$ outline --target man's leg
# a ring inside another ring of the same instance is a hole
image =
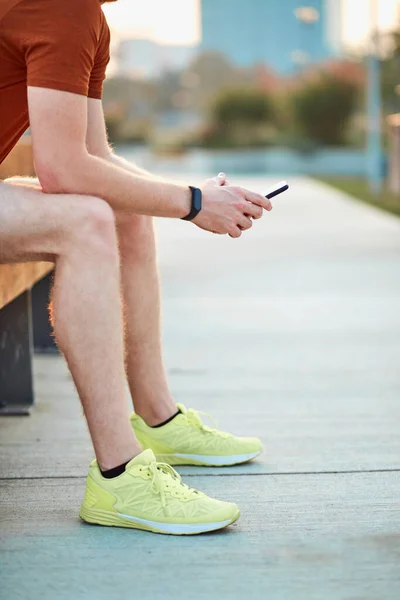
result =
[[[177,409],[169,390],[162,358],[160,316],[160,294],[156,258],[155,238],[152,218],[143,216],[117,217],[118,227],[122,280],[125,310],[125,320],[127,355],[127,368],[128,380],[135,410],[150,426],[163,422],[176,413]]]
[[[53,320],[57,342],[67,361],[83,405],[98,461],[104,471],[128,461],[141,451],[130,426],[127,402],[125,396],[125,380],[122,324],[120,300],[119,258],[113,212],[105,202],[94,198],[69,195],[49,195],[22,186],[0,183],[0,263],[36,260],[54,260],[56,264],[55,283],[53,293]]]
[[[104,475],[95,461],[90,465],[80,516],[84,521],[101,525],[135,528],[169,534],[195,534],[223,528],[237,520],[240,512],[235,504],[215,500],[188,487],[168,465],[157,465],[152,450],[142,452],[135,438],[129,421],[128,406],[124,396],[124,368],[123,337],[120,300],[120,269],[114,216],[109,206],[94,198],[43,194],[39,191],[0,183],[0,262],[42,259],[56,260],[56,274],[53,298],[55,331],[58,342],[67,359],[82,400],[99,463],[103,470],[113,470]],[[113,468],[124,465],[122,470]]]
[[[169,391],[162,360],[160,337],[160,304],[153,225],[148,217],[130,217],[119,223],[118,227],[125,309],[127,348],[127,363],[128,377],[136,415],[131,416],[132,425],[143,448],[151,448],[156,454],[159,460],[172,465],[179,464],[187,464],[221,466],[243,463],[255,458],[261,453],[262,445],[258,439],[233,436],[204,426],[197,411],[175,404]],[[168,423],[159,427],[153,427],[164,422]]]

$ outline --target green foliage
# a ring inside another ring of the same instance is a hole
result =
[[[212,104],[211,109],[211,115],[212,125],[203,138],[203,144],[212,147],[259,147],[268,144],[276,115],[274,101],[261,90],[251,88],[249,89],[229,89],[220,93]]]
[[[237,70],[231,62],[228,57],[218,52],[203,52],[194,59],[190,65],[189,71],[195,73],[199,78],[202,88],[206,88],[210,92],[214,92],[224,86],[229,85],[230,82],[235,81],[235,78],[239,76]]]
[[[370,191],[366,179],[358,177],[319,177],[320,180],[342,191],[343,191],[360,200],[378,207],[382,209],[397,215],[400,217],[400,197],[384,188],[378,196]]]
[[[386,113],[400,112],[400,96],[396,86],[400,85],[400,57],[393,57],[382,62],[381,67],[381,87],[382,99],[385,112]]]
[[[274,108],[271,100],[262,90],[249,89],[247,90],[230,90],[222,93],[217,99],[213,108],[213,112],[214,122],[218,125],[224,127],[229,127],[239,122],[248,125],[266,124],[272,121],[274,116]]]
[[[386,113],[400,112],[400,94],[397,87],[400,85],[400,22],[399,22],[396,29],[390,33],[391,51],[389,55],[385,59],[381,61],[381,89],[384,108]]]
[[[346,133],[348,129],[350,120],[357,106],[359,93],[358,86],[351,82],[330,75],[324,74],[314,81],[307,83],[291,94],[290,106],[297,131],[311,141],[323,145],[334,146],[344,144],[346,140]]]

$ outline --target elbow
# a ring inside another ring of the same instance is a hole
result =
[[[36,160],[35,163],[36,172],[42,188],[43,192],[50,194],[62,194],[81,193],[80,176],[82,166],[72,161],[68,164],[54,164],[50,161]]]
[[[51,165],[47,164],[36,164],[36,172],[43,192],[56,194],[59,193],[68,193],[65,189],[65,184],[61,175],[59,169],[55,168]]]

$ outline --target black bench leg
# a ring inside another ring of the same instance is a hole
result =
[[[34,352],[38,354],[49,353],[58,353],[58,349],[55,343],[52,328],[50,322],[48,310],[51,289],[53,284],[53,271],[33,286],[32,291],[32,304],[33,326]]]
[[[31,292],[26,291],[0,310],[0,415],[28,415],[34,400],[32,368],[32,338]]]

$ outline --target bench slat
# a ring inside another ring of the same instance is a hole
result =
[[[0,264],[0,308],[7,304],[26,290],[30,288],[38,281],[52,270],[54,266],[53,263],[43,262],[28,262],[30,263],[7,264]]]
[[[11,152],[0,165],[0,179],[5,179],[14,175],[25,176],[34,176],[35,174],[33,160],[33,154],[30,136],[23,136]]]

